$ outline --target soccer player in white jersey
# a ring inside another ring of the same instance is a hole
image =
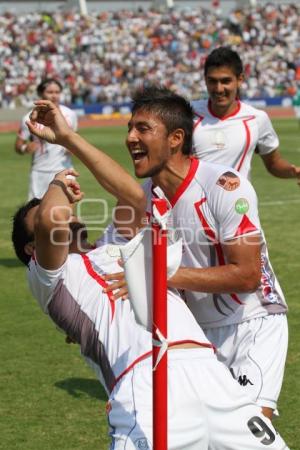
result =
[[[246,177],[250,179],[251,162],[254,152],[260,155],[266,168],[272,175],[283,178],[296,178],[300,184],[300,168],[283,159],[280,153],[278,137],[266,112],[253,107],[240,100],[240,91],[244,78],[242,61],[236,52],[227,47],[221,47],[212,51],[207,57],[204,68],[204,73],[209,99],[196,101],[193,104],[196,114],[193,137],[193,153],[200,159],[229,166],[237,170]]]
[[[87,252],[86,237],[82,223],[70,228],[65,225],[75,221],[72,214],[72,205],[83,197],[79,184],[68,175],[79,175],[71,169],[63,171],[55,177],[41,201],[34,199],[18,211],[14,217],[13,238],[16,254],[29,269],[28,274],[31,290],[43,309],[60,328],[66,332],[71,339],[80,344],[82,353],[90,361],[109,396],[108,418],[112,440],[110,449],[121,450],[152,449],[152,381],[151,334],[136,324],[129,301],[113,301],[111,295],[104,292],[106,286],[104,274],[118,270],[118,263],[106,246]],[[216,358],[211,345],[181,298],[170,291],[168,295],[169,373],[169,384],[168,450],[219,450],[223,448],[234,450],[251,450],[267,448],[281,450],[288,448],[268,420],[261,414],[260,408],[250,400],[232,378],[229,372]],[[145,212],[145,196],[138,183],[110,158],[88,144],[79,136],[69,130],[55,106],[50,104],[52,114],[56,115],[61,124],[55,127],[60,143],[74,144],[74,152],[88,166],[99,181],[124,204],[134,207],[136,216],[131,224],[134,232]],[[46,111],[43,121],[44,125],[53,122]],[[55,131],[47,135],[53,142]],[[78,231],[71,238],[70,230],[74,229]]]
[[[220,360],[224,362],[256,402],[262,407],[265,414],[271,417],[277,403],[283,377],[287,348],[287,326],[285,313],[287,308],[283,295],[270,263],[258,217],[256,195],[249,181],[232,168],[213,164],[191,157],[194,110],[185,99],[164,88],[150,86],[137,93],[133,99],[132,116],[128,125],[127,146],[132,157],[136,176],[140,178],[152,177],[143,186],[150,202],[154,186],[160,187],[172,206],[173,225],[183,239],[183,265],[169,282],[170,287],[184,290],[187,303],[210,340],[217,347]]]
[[[32,158],[28,198],[29,199],[34,197],[41,198],[47,190],[49,184],[57,173],[65,169],[72,167],[71,153],[64,147],[56,144],[52,144],[42,140],[30,133],[26,123],[29,119],[30,112],[23,117],[15,144],[15,149],[17,153],[22,155],[26,154],[30,154]],[[57,79],[50,78],[42,81],[37,88],[37,93],[40,98],[49,100],[58,105],[68,124],[73,130],[77,131],[77,117],[75,112],[64,105],[59,104],[62,88],[61,84]]]

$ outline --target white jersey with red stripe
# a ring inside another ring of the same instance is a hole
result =
[[[236,110],[231,114],[222,118],[216,117],[211,110],[209,101],[205,100],[201,100],[193,103],[196,114],[193,136],[193,151],[196,157],[207,161],[226,165],[234,168],[250,179],[251,161],[254,151],[261,155],[267,155],[279,147],[279,141],[277,135],[266,112],[255,108],[239,100]]]
[[[81,351],[83,355],[91,360],[95,369],[107,392],[111,392],[118,380],[138,362],[151,355],[152,343],[152,337],[150,333],[136,323],[130,302],[121,300],[113,301],[102,291],[106,284],[103,278],[103,274],[120,272],[120,267],[117,262],[118,256],[112,256],[109,250],[110,246],[102,246],[84,255],[70,254],[62,267],[53,271],[43,269],[33,258],[30,263],[28,274],[29,284],[32,292],[42,308],[51,318],[59,328],[81,345]],[[184,302],[180,297],[169,291],[168,296],[168,340],[170,344],[191,343],[202,345],[209,348],[213,348]]]
[[[18,134],[19,137],[23,140],[31,140],[38,143],[38,149],[32,154],[32,169],[37,171],[57,173],[65,169],[72,167],[71,154],[63,147],[59,145],[50,143],[31,134],[26,124],[29,119],[30,112],[23,117]],[[69,108],[60,104],[59,108],[70,127],[75,131],[77,130],[77,116],[75,112]],[[43,128],[43,125],[38,125],[42,128]]]
[[[284,297],[269,260],[266,244],[261,229],[257,208],[257,199],[254,189],[248,180],[233,169],[224,166],[201,161],[195,158],[191,158],[191,166],[188,174],[171,200],[172,213],[170,226],[174,228],[183,240],[183,252],[182,265],[187,267],[204,268],[222,265],[226,264],[226,258],[221,244],[239,237],[245,237],[254,234],[260,234],[262,239],[261,260],[262,275],[260,286],[256,292],[248,293],[216,294],[186,291],[185,295],[188,305],[201,326],[205,329],[239,323],[257,317],[261,317],[271,314],[285,312],[287,308]],[[148,199],[148,211],[150,211],[150,201],[154,194],[152,182],[149,180],[143,185]]]

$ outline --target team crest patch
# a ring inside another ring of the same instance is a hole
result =
[[[136,448],[142,450],[150,450],[150,446],[146,438],[138,438],[134,443]]]
[[[220,186],[224,189],[228,191],[232,191],[236,189],[240,186],[240,180],[238,176],[232,172],[229,171],[221,175],[216,184]]]

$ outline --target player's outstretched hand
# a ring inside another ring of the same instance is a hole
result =
[[[54,176],[54,180],[50,183],[59,185],[62,188],[70,203],[75,203],[79,201],[83,198],[84,194],[81,190],[80,186],[76,179],[79,175],[79,173],[73,169],[66,169]]]
[[[293,169],[295,174],[295,176],[297,179],[297,181],[300,188],[300,167],[298,166],[293,165]]]
[[[30,120],[26,122],[30,132],[38,137],[51,143],[55,143],[63,145],[65,139],[69,134],[73,132],[68,125],[60,110],[55,104],[48,100],[38,100],[34,102],[35,106],[30,115]]]

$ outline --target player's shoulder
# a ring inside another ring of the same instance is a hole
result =
[[[76,112],[72,109],[63,104],[60,104],[59,107],[63,114],[65,114],[69,116],[77,115],[76,114]]]
[[[219,164],[212,163],[205,161],[201,161],[199,167],[198,176],[202,186],[207,196],[212,198],[228,191],[230,192],[235,191],[252,189],[251,184],[245,177],[236,170],[228,166]]]
[[[244,101],[241,101],[240,103],[241,107],[240,111],[243,113],[246,113],[247,115],[251,115],[259,119],[269,119],[267,112],[262,109],[255,107],[252,105]]]

